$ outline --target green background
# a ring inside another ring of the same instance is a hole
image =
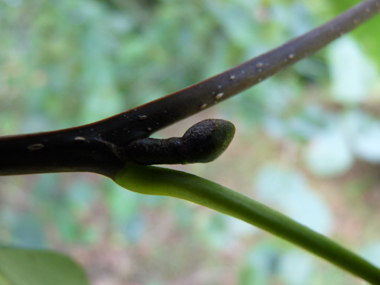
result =
[[[338,14],[358,1],[309,1],[207,0],[181,1],[177,0],[111,1],[38,0],[34,1],[0,0],[0,135],[45,131],[75,126],[99,120],[155,99],[214,75],[279,45],[315,27]],[[181,136],[190,125],[206,118],[221,118],[231,120],[237,127],[235,138],[228,150],[216,162],[175,167],[204,177],[236,190],[277,209],[311,228],[336,240],[380,265],[379,185],[380,153],[380,85],[379,81],[380,53],[380,16],[310,58],[306,59],[238,96],[158,133],[157,137]],[[73,173],[0,177],[0,243],[4,245],[51,249],[67,253],[84,266],[93,284],[364,284],[343,272],[297,248],[239,221],[193,204],[169,198],[144,196],[126,191],[108,179],[97,175]]]

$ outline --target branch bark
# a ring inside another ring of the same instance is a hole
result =
[[[355,28],[377,14],[380,10],[380,0],[366,0],[325,24],[270,51],[215,76],[159,99],[103,120],[94,123],[73,128],[49,132],[4,137],[0,138],[0,175],[8,175],[57,172],[94,172],[113,178],[130,159],[126,151],[128,144],[138,139],[148,137],[155,132],[227,99],[257,84],[287,67],[316,52],[334,40]]]

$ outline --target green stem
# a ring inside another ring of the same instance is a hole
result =
[[[116,183],[125,188],[132,191],[144,194],[169,196],[186,200],[202,205],[220,212],[237,218],[271,233],[290,242],[303,248],[349,272],[373,284],[380,284],[380,269],[326,237],[313,231],[278,212],[239,193],[210,181],[191,174],[164,168],[149,166],[142,166],[130,163],[125,168],[118,173],[114,179]]]

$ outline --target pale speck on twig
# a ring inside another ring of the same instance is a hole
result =
[[[39,150],[45,147],[44,146],[44,145],[40,143],[36,143],[36,144],[29,145],[27,148],[28,150],[33,151]]]
[[[222,98],[224,94],[225,93],[218,93],[215,97],[216,100],[218,100]]]
[[[85,138],[81,136],[78,136],[73,139],[76,141],[85,141],[86,139]]]

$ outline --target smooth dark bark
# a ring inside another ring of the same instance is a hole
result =
[[[148,103],[112,117],[90,124],[68,129],[50,132],[4,137],[0,138],[0,175],[9,175],[35,173],[62,172],[75,172],[80,171],[93,172],[112,177],[128,162],[129,158],[126,152],[128,144],[135,140],[148,137],[155,132],[214,105],[249,88],[302,59],[310,55],[377,14],[380,9],[380,0],[366,0],[329,22],[266,53],[215,76],[157,100]]]

